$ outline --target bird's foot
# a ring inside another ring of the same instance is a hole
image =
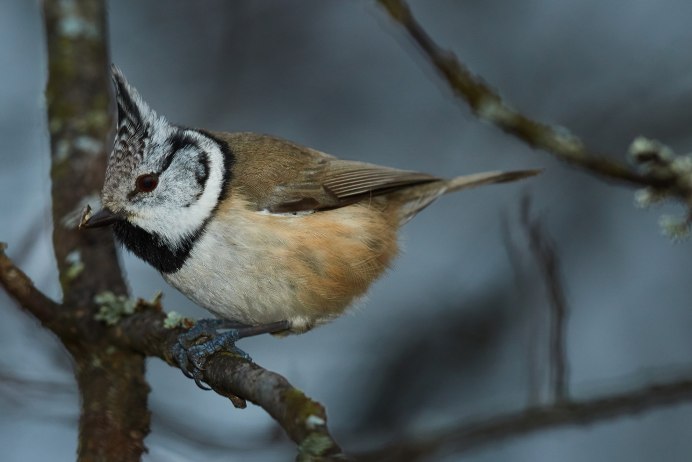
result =
[[[220,319],[202,319],[186,332],[180,335],[176,344],[171,350],[171,354],[182,371],[184,375],[194,380],[198,387],[207,390],[211,389],[202,384],[205,365],[209,357],[218,352],[227,352],[236,354],[249,361],[252,361],[249,355],[235,346],[235,342],[242,338],[268,333],[273,333],[288,329],[291,323],[284,321],[255,326],[246,325],[235,321]]]

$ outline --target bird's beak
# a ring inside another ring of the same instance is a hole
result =
[[[106,208],[104,208],[89,216],[85,216],[79,226],[80,229],[96,228],[108,226],[122,219],[123,218]]]

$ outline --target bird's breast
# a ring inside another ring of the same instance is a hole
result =
[[[372,282],[383,273],[397,252],[396,219],[383,202],[361,203],[335,209],[300,215],[278,215],[254,211],[241,196],[232,196],[221,205],[192,250],[183,267],[176,272],[163,276],[173,285],[198,304],[220,316],[250,324],[259,324],[283,320],[291,321],[295,332],[303,331],[337,316],[358,297],[363,295]]]

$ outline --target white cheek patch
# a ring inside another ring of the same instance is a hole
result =
[[[135,224],[148,232],[157,234],[172,248],[177,249],[188,239],[197,233],[217,205],[223,184],[225,167],[224,154],[216,142],[194,131],[187,131],[186,135],[194,139],[198,144],[200,150],[204,151],[207,155],[209,174],[201,194],[197,197],[187,197],[190,193],[183,190],[177,191],[174,185],[168,185],[174,195],[179,193],[180,197],[169,200],[168,204],[164,203],[151,207],[147,207],[140,210],[130,220]],[[178,205],[190,203],[187,207]],[[175,181],[175,174],[171,180]]]

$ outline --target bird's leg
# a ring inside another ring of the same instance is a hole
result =
[[[196,322],[194,326],[178,337],[178,341],[172,349],[171,354],[187,377],[194,379],[196,384],[202,389],[209,390],[206,386],[202,385],[202,372],[209,356],[221,351],[234,353],[246,359],[251,360],[249,355],[235,346],[235,342],[240,339],[266,333],[274,333],[290,328],[290,323],[285,321],[253,326],[226,319],[203,319]]]

